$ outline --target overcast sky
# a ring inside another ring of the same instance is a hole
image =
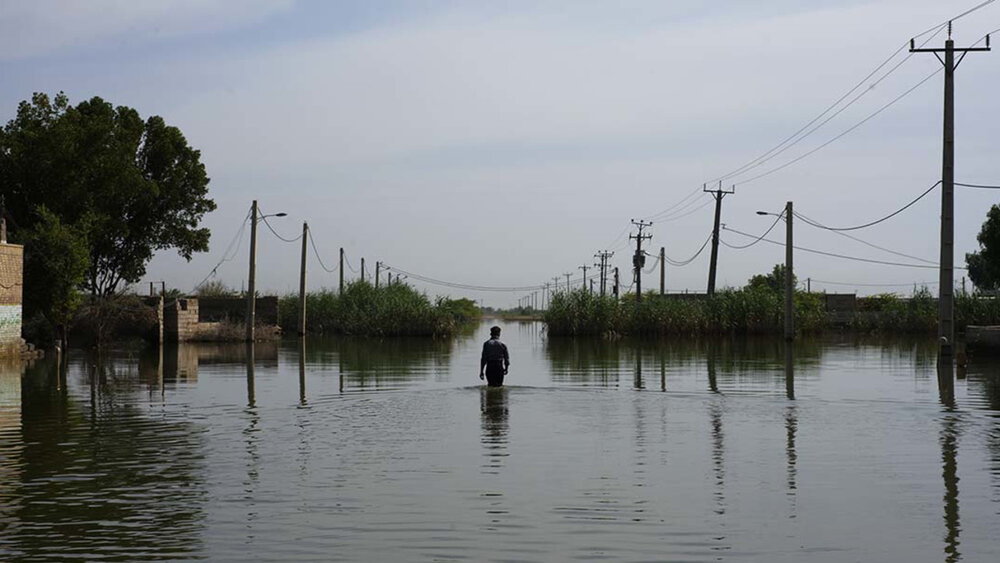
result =
[[[285,237],[296,237],[307,220],[325,264],[335,267],[341,245],[355,269],[362,256],[436,279],[487,286],[533,286],[594,263],[594,252],[613,249],[626,286],[631,283],[628,220],[656,215],[647,248],[681,262],[693,256],[710,234],[713,212],[710,196],[685,196],[765,153],[816,117],[914,36],[976,5],[978,0],[738,1],[513,2],[176,0],[172,1],[0,1],[0,119],[6,122],[33,92],[67,92],[72,104],[96,95],[176,125],[202,154],[218,209],[204,220],[212,232],[211,250],[188,263],[173,253],[161,253],[150,265],[147,278],[189,291],[222,259],[255,197],[264,213],[288,212],[270,223]],[[941,178],[942,74],[938,74],[846,136],[759,180],[753,178],[809,153],[869,116],[942,67],[932,54],[916,54],[873,88],[868,88],[909,54],[904,50],[846,100],[864,95],[812,134],[764,163],[724,182],[737,192],[725,198],[721,220],[733,229],[759,235],[774,221],[754,211],[780,211],[790,199],[798,212],[832,227],[870,222],[900,208]],[[999,185],[1000,53],[973,53],[956,72],[956,180]],[[936,270],[870,264],[797,252],[794,265],[801,283],[812,277],[814,290],[879,292],[937,280]],[[936,263],[938,258],[940,193],[936,191],[883,225],[850,233],[868,243]],[[280,242],[265,229],[259,235],[259,285],[279,294],[298,290],[299,245]],[[761,243],[744,250],[720,247],[718,286],[737,286],[785,259],[782,246]],[[958,189],[956,195],[956,266],[977,246],[975,236],[1000,191]],[[796,221],[795,245],[873,259],[921,264]],[[1000,26],[1000,2],[955,21],[956,46],[968,46]],[[709,249],[685,267],[667,267],[667,289],[705,291]],[[239,289],[246,281],[247,232],[237,254],[218,268],[217,278]],[[521,294],[465,293],[415,282],[432,295],[468,296],[492,305],[514,305]],[[337,280],[311,257],[309,287],[336,287]],[[724,230],[722,240],[738,246],[751,240]],[[644,288],[658,287],[658,271],[644,277]],[[940,48],[946,34],[921,36]],[[768,237],[782,242],[783,225]]]

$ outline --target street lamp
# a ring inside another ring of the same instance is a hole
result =
[[[781,214],[762,211],[756,211],[756,215],[769,215],[779,217],[784,217],[786,224],[785,283],[784,294],[784,334],[786,341],[794,341],[794,285],[793,262],[793,202],[787,201],[785,211]]]
[[[249,258],[249,266],[246,323],[246,342],[253,342],[255,338],[255,311],[256,293],[255,288],[256,266],[256,229],[258,221],[263,220],[269,217],[284,217],[288,215],[283,212],[267,215],[259,215],[257,200],[253,200],[251,214],[251,236]]]

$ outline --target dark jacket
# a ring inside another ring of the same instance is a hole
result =
[[[481,365],[485,366],[488,362],[502,362],[505,368],[509,365],[509,356],[507,348],[498,338],[492,338],[484,343],[481,359]]]

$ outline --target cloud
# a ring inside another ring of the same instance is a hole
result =
[[[109,0],[33,0],[28,2],[5,0],[0,17],[0,59],[8,60],[21,59],[112,44],[123,40],[133,44],[181,36],[212,33],[245,26],[291,7],[293,0],[243,0],[236,2],[221,0],[175,0],[165,1]]]

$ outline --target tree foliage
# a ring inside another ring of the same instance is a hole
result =
[[[158,115],[143,120],[135,109],[122,106],[115,107],[97,96],[72,107],[62,92],[51,99],[45,94],[35,93],[30,102],[20,102],[16,116],[0,132],[0,183],[10,214],[16,218],[24,239],[44,221],[38,211],[43,204],[60,223],[78,234],[87,247],[88,267],[80,288],[96,296],[105,296],[141,279],[154,252],[172,248],[189,261],[194,252],[208,250],[209,230],[198,226],[204,214],[215,209],[215,203],[207,197],[208,179],[198,151],[191,148],[178,128],[169,126]]]
[[[784,264],[776,264],[769,274],[759,274],[755,275],[748,280],[747,289],[762,289],[775,292],[780,292],[784,291],[785,283],[785,268]],[[793,274],[793,287],[797,285],[797,279]]]
[[[987,217],[977,237],[980,247],[980,251],[966,254],[966,262],[970,279],[976,287],[982,290],[996,290],[1000,284],[1000,207],[993,205],[987,213]]]

